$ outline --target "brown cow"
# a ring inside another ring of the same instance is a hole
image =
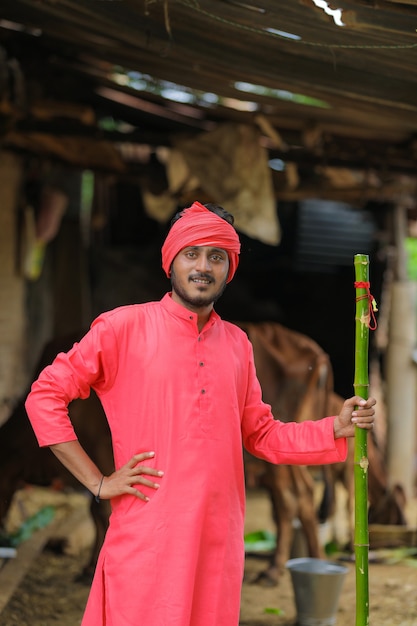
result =
[[[39,448],[24,407],[24,398],[18,404],[10,417],[0,428],[0,521],[4,521],[15,491],[26,483],[43,486],[50,486],[55,480],[66,486],[79,488],[80,484],[64,467],[48,448]],[[95,393],[91,392],[90,397],[85,400],[74,400],[69,407],[69,413],[81,443],[94,461],[106,474],[113,471],[113,460],[110,433],[101,404]],[[96,536],[90,560],[83,573],[87,581],[91,579],[108,524],[110,508],[107,501],[96,502],[92,497],[90,510],[96,529]],[[41,369],[50,363],[58,352],[68,350],[79,337],[79,334],[49,343],[41,357],[36,378]]]
[[[264,401],[271,405],[274,416],[285,422],[290,421],[303,421],[307,419],[318,419],[330,414],[328,407],[333,389],[333,373],[328,355],[311,338],[274,323],[262,323],[260,324],[239,324],[246,332],[253,346],[257,372],[262,388]],[[257,581],[267,585],[277,584],[290,554],[294,530],[294,522],[298,517],[305,536],[310,556],[317,558],[323,556],[318,537],[318,520],[315,508],[314,489],[313,479],[307,467],[278,465],[252,460],[251,464],[247,459],[246,468],[257,466],[261,476],[258,482],[267,489],[272,503],[273,515],[277,528],[277,543],[268,568],[258,576]],[[328,468],[323,467],[323,475],[326,482],[330,476]],[[248,481],[252,480],[247,472]]]
[[[329,357],[315,341],[308,337],[275,323],[256,324],[239,324],[247,333],[253,345],[257,373],[262,387],[264,400],[271,405],[273,414],[283,421],[302,421],[308,419],[319,419],[327,415],[337,415],[345,401],[333,391],[333,374]],[[258,473],[257,482],[268,490],[272,505],[274,518],[277,528],[277,543],[268,568],[258,576],[257,581],[267,585],[277,584],[290,554],[294,531],[294,521],[298,518],[305,536],[309,555],[315,558],[323,556],[318,537],[318,521],[324,521],[333,515],[336,502],[335,485],[339,480],[347,490],[348,516],[350,524],[350,547],[353,546],[352,510],[354,501],[354,480],[353,467],[354,441],[349,439],[348,456],[346,462],[322,467],[322,478],[325,487],[322,502],[317,513],[315,508],[314,483],[309,468],[301,466],[278,466],[257,460],[247,458],[246,463],[248,484],[256,482],[252,472]],[[405,498],[400,484],[389,490],[387,472],[382,453],[372,435],[368,437],[368,452],[369,522],[373,523],[402,525],[406,523],[404,514]]]
[[[406,499],[404,491],[401,485],[394,485],[390,487],[388,483],[388,474],[384,456],[373,432],[368,435],[367,442],[367,452],[369,464],[368,473],[368,500],[369,504],[368,517],[369,524],[396,525],[406,525],[405,509]],[[338,482],[347,490],[347,514],[349,533],[348,547],[353,550],[354,531],[353,527],[354,519],[354,440],[350,439],[348,443],[348,454],[346,462],[329,466],[329,483],[333,487],[332,491],[334,495],[334,487]],[[333,392],[330,396],[329,410],[331,414],[339,414],[344,401],[338,394]],[[326,512],[330,517],[334,512],[335,499],[333,497],[330,508]]]

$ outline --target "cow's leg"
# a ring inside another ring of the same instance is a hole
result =
[[[320,504],[317,512],[317,516],[320,522],[323,523],[334,516],[336,505],[336,472],[334,469],[334,465],[325,465],[321,467],[321,474],[324,488]]]
[[[297,486],[296,490],[298,498],[298,506],[299,504],[298,516],[306,539],[309,556],[313,558],[321,558],[323,555],[319,540],[318,523],[314,499],[314,482],[307,468],[303,467],[293,467],[294,480]]]
[[[81,582],[91,583],[95,570],[100,550],[102,546],[106,532],[108,527],[110,511],[110,506],[109,501],[101,500],[98,504],[94,498],[91,498],[90,513],[94,522],[95,532],[95,540],[91,551],[90,558],[77,580]]]
[[[293,543],[294,531],[293,522],[296,517],[292,514],[293,506],[285,508],[281,513],[279,525],[277,529],[277,540],[275,552],[268,568],[264,574],[265,580],[269,581],[269,584],[274,585],[278,584],[282,575],[285,570],[285,565],[290,557],[291,549]],[[292,495],[290,495],[290,499],[292,499]]]
[[[264,485],[267,489],[271,500],[273,516],[277,530],[277,534],[276,547],[272,556],[268,567],[258,575],[254,582],[267,586],[273,586],[278,584],[280,578],[284,571],[286,562],[289,558],[294,533],[293,526],[293,521],[297,512],[297,500],[293,492],[293,484],[291,476],[291,470],[289,466],[277,466],[266,463],[266,469]]]

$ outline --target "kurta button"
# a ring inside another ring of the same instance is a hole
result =
[[[201,392],[203,394],[205,394],[206,390],[204,389],[202,389]]]
[[[189,319],[192,320],[193,318],[193,316],[189,316]]]
[[[199,364],[200,366],[204,366],[204,362],[200,362]]]

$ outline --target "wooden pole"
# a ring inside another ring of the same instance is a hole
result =
[[[356,427],[354,445],[354,477],[355,499],[355,523],[354,542],[356,577],[356,626],[369,626],[369,588],[368,571],[369,543],[368,520],[368,476],[367,431]],[[368,363],[369,341],[369,329],[374,327],[374,301],[370,293],[369,282],[369,260],[367,255],[358,254],[354,256],[356,300],[355,327],[355,360],[354,387],[355,395],[368,399],[369,384]]]
[[[404,490],[408,502],[413,498],[416,474],[414,467],[415,462],[417,425],[416,420],[416,393],[417,389],[416,372],[416,365],[413,361],[413,353],[416,343],[416,317],[417,285],[411,281],[406,282],[395,282],[392,286],[392,297],[391,314],[386,364],[388,432],[387,445],[387,460],[389,488],[400,485]]]
[[[388,428],[387,450],[388,479],[390,488],[399,485],[403,488],[407,499],[412,500],[416,474],[414,467],[416,448],[417,425],[416,418],[416,394],[417,388],[416,365],[413,356],[417,338],[417,283],[408,279],[405,241],[407,234],[407,206],[400,202],[395,208],[394,217],[395,248],[396,252],[395,276],[391,288],[391,301],[386,362],[386,388]]]

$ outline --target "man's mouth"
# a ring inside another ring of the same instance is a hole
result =
[[[190,276],[189,281],[197,284],[208,285],[212,283],[213,282],[213,278],[209,276]]]

